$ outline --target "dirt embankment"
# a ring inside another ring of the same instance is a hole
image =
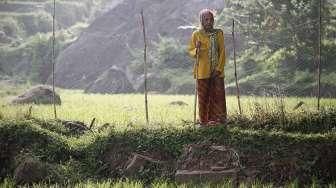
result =
[[[335,172],[336,166],[335,134],[294,133],[285,130],[278,132],[263,130],[256,131],[242,129],[232,121],[228,122],[229,129],[223,126],[204,129],[198,129],[188,128],[184,130],[165,129],[155,130],[131,130],[123,132],[116,132],[111,125],[98,126],[78,132],[78,122],[71,122],[77,126],[69,126],[69,122],[49,121],[31,119],[24,121],[0,121],[0,179],[20,173],[22,169],[27,173],[28,168],[22,168],[21,164],[27,162],[27,157],[29,164],[38,164],[46,172],[41,174],[35,174],[34,180],[42,180],[46,177],[55,177],[54,181],[61,183],[65,181],[81,181],[89,177],[95,179],[115,179],[124,178],[139,179],[147,183],[156,179],[166,179],[184,181],[191,179],[197,181],[216,181],[232,177],[236,183],[251,182],[258,180],[264,183],[271,183],[278,186],[297,180],[302,184],[310,184],[314,176],[320,184],[329,183],[336,181]],[[89,135],[96,135],[94,140],[82,142],[81,139],[87,139]],[[25,177],[18,180],[29,181]],[[73,143],[75,138],[79,142]]]

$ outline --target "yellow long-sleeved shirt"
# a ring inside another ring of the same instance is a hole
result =
[[[208,54],[210,46],[210,37],[202,30],[197,30],[192,33],[192,37],[190,41],[188,50],[191,57],[196,58],[196,42],[200,40],[201,44],[199,55],[198,74],[197,78],[200,79],[205,79],[210,77],[211,72],[210,70],[210,66]],[[216,29],[217,36],[218,56],[218,61],[219,61],[215,70],[221,72],[220,77],[224,77],[224,73],[225,57],[225,53],[224,38],[223,31],[219,29]],[[196,79],[196,66],[194,66],[193,74]]]

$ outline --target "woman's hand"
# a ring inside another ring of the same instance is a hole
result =
[[[196,54],[199,54],[200,49],[201,45],[201,43],[202,42],[198,41],[196,43]]]
[[[198,41],[196,43],[196,47],[198,50],[201,46],[201,43],[202,42]]]

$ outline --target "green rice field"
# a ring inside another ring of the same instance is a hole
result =
[[[146,125],[144,94],[116,94],[112,95],[96,94],[86,94],[79,90],[64,90],[58,89],[63,104],[56,106],[58,119],[76,120],[88,123],[95,117],[97,124],[109,123],[121,128],[127,126],[145,126],[152,128],[160,128],[170,126],[179,127],[183,126],[186,122],[192,122],[194,111],[194,95],[170,95],[148,94],[148,105],[150,126]],[[285,113],[293,113],[305,111],[317,111],[317,98],[277,97],[265,97],[243,96],[241,99],[241,104],[244,115],[249,116],[254,112],[256,106],[260,106],[270,111],[274,111],[283,106]],[[31,105],[9,105],[10,96],[0,97],[0,112],[5,118],[12,119],[23,118]],[[32,105],[32,116],[41,119],[54,119],[53,105]],[[236,96],[227,96],[227,105],[229,117],[238,114],[238,106]],[[336,106],[336,99],[321,99],[321,108],[328,108]],[[305,102],[298,110],[292,110],[300,101]],[[186,105],[173,105],[169,103],[180,100]]]

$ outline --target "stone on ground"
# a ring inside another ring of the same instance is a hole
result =
[[[12,104],[53,104],[53,93],[52,89],[48,86],[44,85],[40,85],[30,89],[24,93],[22,95],[18,96],[12,100]],[[56,93],[55,94],[55,103],[59,105],[61,104],[61,100],[60,96]]]

